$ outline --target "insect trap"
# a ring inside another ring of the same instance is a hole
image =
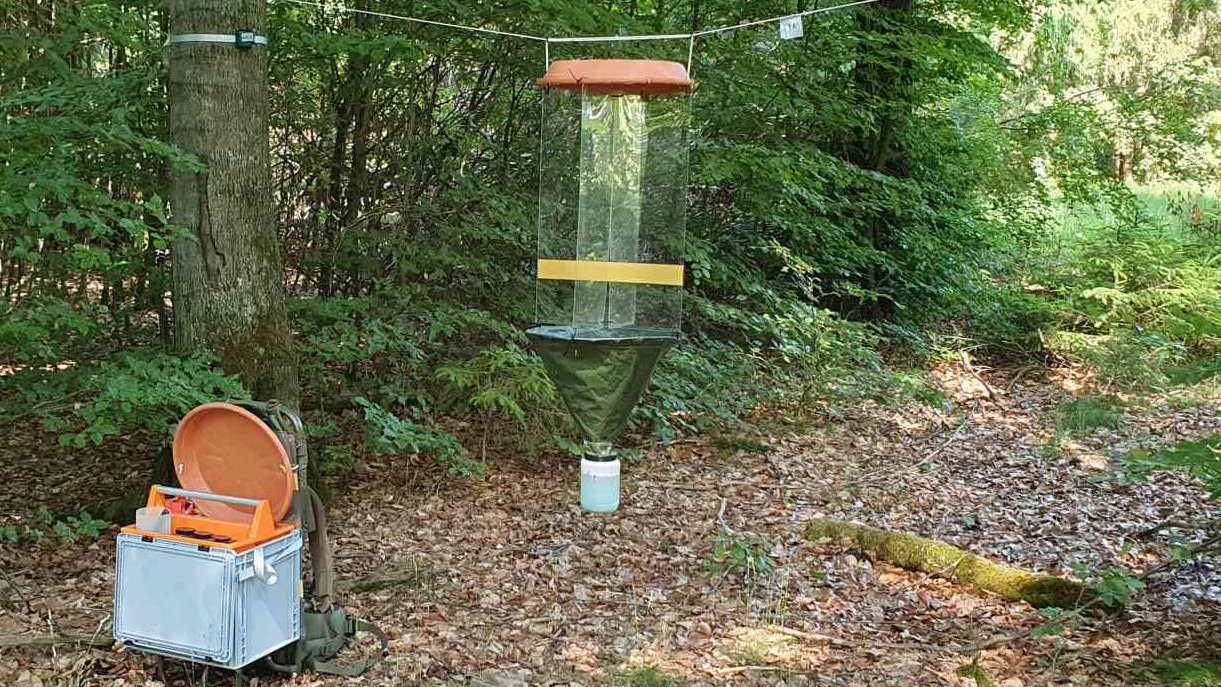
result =
[[[553,62],[538,83],[545,91],[541,137],[536,326],[527,332],[584,439],[581,486],[581,507],[593,512],[613,512],[619,505],[619,464],[612,443],[625,430],[631,411],[645,391],[657,360],[676,342],[680,329],[684,271],[683,262],[691,81],[684,66],[675,62],[640,60],[577,60]]]

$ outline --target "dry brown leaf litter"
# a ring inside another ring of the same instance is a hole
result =
[[[1189,479],[1159,472],[1148,484],[1099,481],[1115,458],[1134,448],[1169,444],[1221,430],[1217,405],[1181,408],[1157,402],[1126,412],[1118,428],[1056,441],[1054,408],[1072,395],[1070,385],[1024,378],[1009,390],[993,384],[991,399],[972,375],[944,369],[937,381],[957,405],[953,414],[922,406],[850,408],[833,422],[793,437],[768,439],[770,453],[740,452],[727,456],[699,444],[673,445],[625,467],[624,507],[612,517],[587,515],[577,509],[577,467],[571,459],[499,460],[485,482],[449,484],[428,492],[393,462],[370,466],[331,508],[340,579],[387,581],[344,596],[347,603],[392,634],[392,662],[353,681],[304,674],[276,684],[446,684],[480,674],[484,684],[611,684],[633,665],[653,665],[688,684],[961,685],[959,649],[1039,622],[1030,608],[982,595],[944,580],[874,564],[852,551],[800,540],[800,524],[815,516],[845,518],[930,536],[1030,569],[1070,575],[1073,561],[1096,569],[1118,564],[1137,573],[1165,557],[1165,536],[1139,536],[1165,519],[1208,522],[1221,514]],[[1147,680],[1138,666],[1170,649],[1206,651],[1221,629],[1221,575],[1214,561],[1194,562],[1168,581],[1155,584],[1127,613],[1089,620],[1061,637],[1020,641],[983,652],[978,664],[1000,685],[1133,685]],[[1,552],[8,577],[0,576],[0,632],[108,632],[114,539],[106,537],[87,548]],[[0,653],[0,685],[160,685],[150,658],[65,646]],[[710,569],[715,538],[767,537],[771,571],[752,580]],[[185,670],[169,676],[188,685]]]

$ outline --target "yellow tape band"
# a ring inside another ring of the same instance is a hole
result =
[[[538,278],[548,280],[583,281],[678,286],[683,286],[684,269],[683,265],[571,260],[538,259]]]

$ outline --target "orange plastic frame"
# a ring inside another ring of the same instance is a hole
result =
[[[588,59],[584,60],[558,60],[550,64],[545,75],[536,81],[540,87],[615,95],[634,94],[645,96],[690,93],[694,85],[684,65],[677,62],[654,60],[626,59]]]
[[[198,516],[171,514],[170,534],[141,530],[133,524],[121,528],[122,533],[200,546],[238,551],[246,550],[289,533],[296,526],[292,523],[277,525],[272,515],[268,500],[260,500],[249,524],[230,522]],[[182,528],[189,528],[212,534],[230,537],[234,541],[226,543],[198,539],[172,533]],[[156,485],[150,488],[147,506],[151,508],[165,507],[165,495],[160,492]]]

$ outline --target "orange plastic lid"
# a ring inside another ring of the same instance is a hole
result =
[[[647,95],[685,93],[692,91],[693,83],[683,64],[677,62],[653,60],[614,59],[595,60],[560,60],[551,63],[545,75],[536,81],[540,87],[588,91],[607,94],[634,94]]]
[[[290,511],[296,483],[289,456],[273,431],[254,414],[238,406],[225,403],[209,403],[194,408],[179,422],[173,442],[173,456],[177,478],[182,488],[221,495],[268,500],[275,521],[281,521]],[[193,498],[194,505],[207,517],[236,522],[249,522],[253,516],[252,508]]]

